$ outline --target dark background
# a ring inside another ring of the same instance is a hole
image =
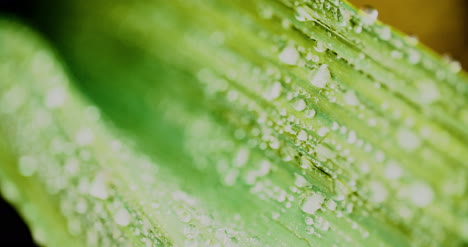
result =
[[[19,246],[25,246],[23,247],[32,246],[36,246],[33,241],[30,232],[28,228],[22,219],[17,213],[13,207],[11,206],[0,196],[0,246],[8,247]]]
[[[31,234],[25,223],[13,207],[0,196],[0,246],[9,247],[14,247],[18,246],[20,247],[37,246],[32,239]],[[30,0],[0,0],[0,15],[10,15],[19,17],[22,19],[29,20],[33,19],[34,10],[37,7],[38,1]]]

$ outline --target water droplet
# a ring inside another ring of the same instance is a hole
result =
[[[318,133],[318,135],[322,137],[326,135],[329,131],[328,127],[322,126],[324,127],[320,127],[317,133]]]
[[[419,92],[419,98],[422,104],[430,104],[440,99],[440,94],[436,84],[432,81],[428,80],[423,80],[418,82],[417,82],[416,86]]]
[[[94,139],[94,135],[91,129],[89,128],[83,128],[79,130],[75,136],[75,142],[80,146],[84,146],[90,144]]]
[[[353,91],[347,91],[344,95],[344,99],[345,103],[351,106],[355,106],[359,104],[359,101],[356,95]]]
[[[326,161],[327,159],[331,159],[335,157],[336,155],[336,153],[322,143],[321,143],[316,146],[316,150],[315,150],[317,157],[320,161]]]
[[[308,109],[307,111],[306,109],[305,116],[308,118],[312,118],[316,115],[316,111],[313,109]]]
[[[377,203],[381,203],[386,200],[388,194],[387,190],[381,183],[376,181],[372,181],[370,184],[370,201]]]
[[[347,143],[348,142],[350,144],[352,144],[356,142],[357,141],[357,137],[355,131],[350,131],[348,135]]]
[[[335,211],[337,207],[337,203],[333,200],[328,200],[330,201],[327,201],[326,205],[327,209],[332,210],[330,211]]]
[[[117,224],[122,226],[126,226],[130,223],[131,217],[127,210],[123,208],[122,208],[117,211],[118,212],[114,215],[114,219]]]
[[[279,213],[275,212],[273,212],[272,215],[272,219],[275,220],[279,219],[280,215]]]
[[[260,8],[260,13],[261,17],[265,18],[266,19],[270,19],[272,18],[274,13],[272,8],[267,6],[262,6],[264,7]]]
[[[304,7],[297,7],[296,9],[295,16],[296,20],[303,22],[304,21],[309,21],[313,20],[313,17],[308,13],[306,8]]]
[[[230,169],[226,176],[224,178],[224,182],[227,186],[231,186],[235,185],[236,182],[239,175],[239,171],[235,169]]]
[[[16,185],[9,180],[1,178],[3,179],[1,181],[0,179],[1,187],[1,192],[4,197],[8,200],[12,202],[17,202],[21,199],[21,195]]]
[[[449,66],[450,71],[453,73],[458,73],[461,69],[461,65],[459,61],[454,60],[451,56],[447,55],[444,55],[443,58],[447,63]]]
[[[308,134],[303,130],[301,130],[298,134],[297,136],[298,140],[303,141],[307,141],[308,138]]]
[[[321,41],[317,41],[315,46],[314,48],[317,52],[321,52],[320,53],[325,51],[327,48],[323,42]]]
[[[324,201],[324,197],[321,193],[317,192],[316,192],[314,193],[313,193],[306,198],[305,198],[301,208],[303,212],[307,213],[308,214],[314,214],[317,210],[321,208]]]
[[[91,184],[89,190],[90,195],[91,195],[97,198],[105,200],[106,199],[110,196],[109,195],[106,182],[104,173],[101,173],[97,175]]]
[[[277,149],[280,147],[280,143],[279,143],[278,139],[274,138],[276,137],[271,137],[270,140],[269,145],[271,148],[276,150]]]
[[[403,170],[396,162],[392,161],[390,161],[385,167],[384,171],[385,177],[391,180],[395,180],[400,178],[403,174]]]
[[[308,54],[307,52],[306,60],[311,61],[316,63],[319,62],[320,58],[316,55],[315,55],[310,52]]]
[[[198,236],[199,231],[197,227],[193,224],[189,224],[184,227],[184,235],[189,239],[193,239]]]
[[[314,222],[313,218],[309,217],[308,215],[305,219],[305,223],[308,225],[313,225],[314,223]]]
[[[311,72],[310,81],[310,83],[316,87],[321,88],[325,88],[326,84],[331,80],[331,75],[327,64],[323,64]]]
[[[407,40],[408,44],[415,46],[419,43],[419,40],[417,36],[415,35],[409,35],[406,38],[406,42]]]
[[[419,137],[409,130],[401,128],[398,132],[397,135],[397,139],[400,146],[401,147],[407,151],[411,151],[419,147],[421,143]]]
[[[368,6],[366,6],[366,7],[362,9],[363,14],[362,19],[363,23],[364,23],[367,25],[372,25],[377,20],[378,16],[378,12],[375,8]]]
[[[362,32],[362,26],[358,25],[354,27],[354,32],[359,34],[360,33]]]
[[[295,185],[300,188],[305,187],[310,185],[310,184],[304,177],[300,175],[295,173],[294,176],[295,174]]]
[[[292,45],[288,45],[283,49],[279,55],[279,57],[280,61],[286,64],[291,65],[295,65],[298,63],[300,56],[300,55],[296,48]]]
[[[19,160],[19,170],[21,174],[22,175],[28,177],[34,175],[37,169],[37,162],[35,158],[30,156],[22,156]]]
[[[25,102],[26,98],[27,98],[27,94],[23,88],[19,86],[14,86],[13,88],[8,90],[5,94],[0,102],[0,105],[2,105],[2,107],[1,111],[8,114],[8,113],[11,114],[18,110]]]
[[[403,58],[403,53],[397,50],[393,50],[391,53],[391,57],[396,58],[394,59],[399,59]]]
[[[383,40],[389,40],[391,37],[391,29],[387,26],[383,26],[378,29],[377,30],[379,37]]]
[[[300,162],[301,168],[306,169],[310,169],[313,165],[312,163],[307,157],[303,156],[300,158]]]
[[[412,50],[408,50],[408,61],[412,64],[416,64],[420,62],[421,58],[421,54],[416,50],[410,49]]]
[[[271,167],[271,163],[267,160],[263,160],[260,164],[260,167],[258,171],[257,169],[256,175],[259,176],[263,176],[267,175],[270,171]]]
[[[264,97],[268,100],[273,100],[279,97],[281,94],[283,88],[280,82],[275,82],[271,87],[268,92],[264,94]]]
[[[240,167],[244,166],[247,162],[249,158],[250,153],[249,149],[245,148],[240,148],[236,155],[234,159],[234,164],[236,167]]]
[[[413,204],[418,207],[424,207],[429,205],[433,200],[434,195],[433,191],[430,186],[422,182],[414,182],[410,187],[410,198]]]
[[[304,100],[302,99],[300,99],[296,101],[294,105],[295,110],[299,111],[303,111],[306,107],[306,104]]]
[[[314,234],[315,233],[315,229],[311,226],[307,226],[306,229],[306,233],[309,234]]]
[[[57,108],[62,106],[66,100],[67,94],[65,89],[60,87],[56,87],[58,88],[54,88],[48,91],[45,100],[45,105],[49,108]]]

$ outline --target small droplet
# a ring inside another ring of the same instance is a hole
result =
[[[337,203],[333,200],[329,200],[326,204],[327,209],[332,210],[330,211],[335,211],[337,207]]]
[[[401,147],[407,151],[411,151],[414,150],[420,146],[421,142],[418,136],[413,133],[413,132],[403,128],[399,130],[397,134],[397,139],[400,146]]]
[[[321,52],[320,53],[325,51],[327,48],[322,41],[317,41],[317,42],[314,48],[317,52]]]
[[[306,229],[306,233],[309,234],[314,234],[315,233],[315,229],[311,226],[307,226]]]
[[[324,136],[329,132],[329,129],[327,127],[323,126],[324,127],[319,128],[318,132],[317,132],[319,136],[323,137]]]
[[[381,203],[386,200],[387,196],[388,193],[386,188],[379,182],[375,181],[372,181],[370,184],[370,201],[377,203]]]
[[[389,40],[391,37],[391,29],[387,26],[383,26],[377,30],[379,37],[383,40]]]
[[[357,141],[357,137],[355,131],[350,131],[348,135],[347,143],[348,142],[350,144],[352,144],[356,142]]]
[[[316,111],[313,109],[308,109],[307,111],[306,109],[305,116],[308,118],[312,118],[316,115]]]
[[[66,99],[67,95],[65,89],[60,87],[56,87],[58,88],[54,88],[48,91],[47,94],[45,101],[45,105],[49,108],[56,108],[61,107],[64,103]]]
[[[404,57],[403,56],[402,52],[401,52],[397,50],[393,50],[391,53],[391,56],[396,59],[400,59]]]
[[[296,9],[295,16],[296,20],[303,22],[304,21],[308,21],[313,20],[313,17],[308,13],[306,8],[302,7],[297,7]]]
[[[281,83],[279,82],[275,82],[271,87],[268,92],[264,94],[264,97],[268,100],[273,100],[277,98],[281,95],[282,89],[283,89]]]
[[[294,174],[295,176],[295,185],[300,188],[302,188],[310,185],[310,183],[302,176],[298,174]]]
[[[94,135],[91,129],[87,128],[83,128],[79,130],[75,136],[75,142],[80,146],[84,146],[90,144],[94,139]]]
[[[315,192],[306,198],[305,199],[301,207],[302,211],[308,214],[314,214],[317,210],[321,208],[324,201],[324,196],[320,193],[319,192]]]
[[[364,14],[362,19],[363,21],[366,25],[372,25],[377,20],[378,16],[378,12],[375,8],[368,6],[366,6],[366,7],[362,9],[362,11]]]
[[[289,45],[285,47],[279,55],[279,57],[280,61],[286,64],[291,65],[295,65],[298,63],[300,56],[300,55],[296,48],[292,45]]]
[[[403,174],[403,170],[396,162],[392,161],[391,161],[385,166],[384,170],[384,174],[387,179],[394,180],[399,179]]]
[[[419,92],[419,98],[421,103],[425,104],[429,104],[433,103],[438,100],[439,100],[440,96],[440,94],[436,84],[432,81],[428,80],[425,80],[417,82],[416,86]]]
[[[419,63],[421,59],[421,55],[420,54],[417,50],[411,50],[413,49],[409,50],[408,51],[408,60],[411,64],[415,64]]]
[[[131,217],[127,210],[123,208],[122,208],[117,211],[118,212],[114,215],[114,219],[118,225],[125,226],[127,226],[130,222]]]
[[[230,169],[226,176],[224,178],[224,184],[228,186],[232,186],[235,185],[236,182],[239,175],[239,171],[235,169]]]
[[[320,58],[316,55],[315,55],[310,52],[309,52],[306,57],[306,60],[311,61],[316,63],[319,62]]]
[[[105,200],[106,199],[109,197],[109,193],[108,192],[104,174],[102,173],[101,173],[97,175],[90,186],[90,190],[89,191],[90,195],[91,195],[97,198]]]
[[[309,217],[306,217],[305,219],[305,223],[308,225],[313,225],[314,223],[314,222],[313,218]]]
[[[360,33],[362,32],[362,26],[358,25],[354,27],[354,32],[359,34]]]
[[[418,207],[424,207],[429,205],[433,200],[434,194],[430,186],[422,182],[415,182],[417,183],[413,183],[410,187],[410,198],[413,204]]]
[[[245,148],[240,148],[235,157],[233,162],[236,167],[240,167],[244,166],[247,162],[249,158],[250,153],[249,149]]]
[[[406,37],[406,41],[409,42],[407,43],[413,46],[416,46],[419,42],[419,40],[417,36],[415,35],[409,35]]]
[[[269,144],[269,145],[271,148],[276,150],[277,149],[280,147],[280,143],[279,143],[278,139],[277,139],[273,137],[271,137]]]
[[[302,99],[300,99],[296,101],[294,105],[295,110],[299,111],[303,111],[306,107],[306,104],[304,100]]]
[[[320,88],[325,88],[326,84],[331,80],[331,75],[327,64],[323,64],[321,65],[313,71],[311,72],[310,81],[313,86]]]
[[[298,134],[297,136],[298,140],[303,141],[307,141],[308,138],[308,134],[303,130],[301,130]]]
[[[37,163],[36,159],[30,156],[24,156],[19,159],[19,170],[21,174],[22,175],[27,177],[31,176],[36,172],[37,168]]]
[[[355,106],[359,104],[359,101],[356,95],[353,91],[347,91],[344,95],[344,99],[345,103],[351,106]]]
[[[193,239],[198,236],[199,231],[197,227],[193,224],[189,224],[184,227],[184,235],[189,239]]]

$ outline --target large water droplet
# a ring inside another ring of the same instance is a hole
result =
[[[367,25],[372,25],[377,20],[378,16],[378,12],[375,8],[368,6],[367,6],[362,9],[363,14],[362,19],[363,23],[364,23]]]
[[[90,186],[89,191],[90,195],[94,196],[94,197],[105,200],[106,199],[110,196],[109,195],[106,182],[105,179],[105,177],[103,173],[101,173],[97,175]]]
[[[300,55],[295,46],[293,45],[288,45],[283,49],[279,55],[279,57],[280,61],[286,64],[291,65],[295,65],[298,63],[300,56]]]
[[[316,87],[321,88],[325,88],[326,84],[331,80],[331,75],[327,64],[323,64],[311,72],[310,79],[310,83]]]
[[[317,192],[315,192],[304,199],[304,201],[301,207],[302,211],[308,214],[314,214],[317,210],[321,208],[325,198],[324,197],[321,193]]]
[[[273,100],[277,98],[281,95],[282,89],[283,89],[281,83],[279,82],[275,82],[268,91],[268,92],[265,93],[264,96],[267,100]]]
[[[295,18],[299,21],[303,22],[304,21],[308,21],[313,20],[313,17],[308,13],[306,8],[304,7],[297,7],[296,10],[295,14]]]
[[[418,207],[424,207],[430,204],[433,200],[434,195],[433,191],[430,186],[422,182],[416,182],[410,186],[410,198],[413,204]]]
[[[408,151],[412,151],[420,146],[421,142],[418,136],[411,131],[403,128],[402,128],[398,131],[397,135],[397,139],[400,146]]]
[[[53,88],[47,92],[47,94],[45,100],[45,105],[50,108],[57,108],[62,106],[66,100],[67,94],[64,88],[58,87],[57,88]]]
[[[294,108],[298,111],[302,111],[306,108],[306,104],[304,100],[302,99],[300,99],[296,101],[294,105]]]
[[[118,212],[114,215],[114,219],[117,224],[122,226],[126,226],[130,223],[131,217],[127,210],[124,208],[122,208],[117,211]]]

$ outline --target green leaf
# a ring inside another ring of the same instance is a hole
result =
[[[2,194],[16,206],[28,222],[38,243],[51,246],[351,246],[462,246],[468,239],[467,159],[468,121],[468,82],[456,62],[441,59],[422,45],[375,20],[375,11],[357,11],[342,1],[241,1],[102,1],[91,4],[73,0],[46,14],[53,19],[47,30],[57,53],[30,30],[9,21],[2,21],[0,31],[0,94],[0,149]]]

